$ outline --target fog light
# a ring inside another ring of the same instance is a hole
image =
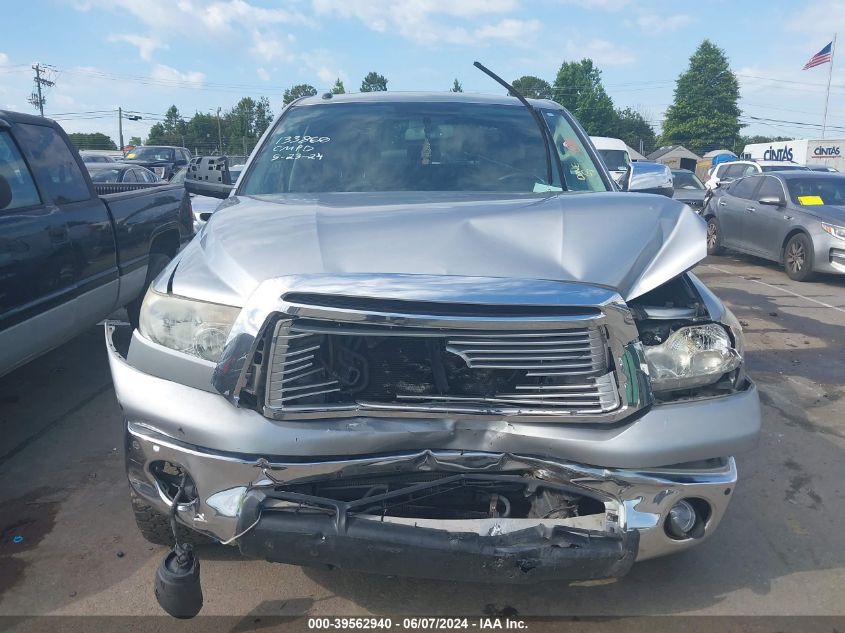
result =
[[[681,500],[670,509],[666,524],[667,531],[670,536],[677,539],[684,539],[690,537],[690,533],[695,525],[697,517],[694,507],[687,500]]]

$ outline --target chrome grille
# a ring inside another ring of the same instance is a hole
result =
[[[606,368],[606,349],[598,329],[579,328],[555,332],[491,333],[467,335],[461,333],[447,339],[446,350],[463,358],[470,368],[487,369],[521,369],[530,370],[529,376],[553,376],[590,374]]]
[[[266,412],[273,417],[319,417],[357,412],[363,415],[391,412],[521,415],[566,417],[600,415],[619,409],[621,404],[618,385],[611,365],[603,326],[583,327],[584,321],[549,323],[536,330],[519,321],[508,329],[483,330],[470,323],[461,328],[407,325],[374,325],[363,322],[337,322],[303,318],[284,318],[275,323],[267,366]],[[353,385],[356,371],[353,360],[366,354],[370,367],[369,383],[360,388]],[[337,369],[344,354],[351,359],[343,370]],[[347,346],[354,340],[361,346],[357,351]],[[377,357],[379,346],[387,348],[382,357]]]

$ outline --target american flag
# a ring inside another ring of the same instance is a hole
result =
[[[826,63],[831,62],[832,50],[832,42],[827,45],[811,58],[805,65],[802,70],[806,70]]]

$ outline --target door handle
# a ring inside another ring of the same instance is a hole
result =
[[[756,208],[752,206],[748,206],[747,208],[746,206],[746,211],[751,212],[755,212],[756,210]]]
[[[718,206],[723,207],[727,205],[727,203],[723,200],[721,200],[718,202]]]

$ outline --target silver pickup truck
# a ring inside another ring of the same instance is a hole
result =
[[[190,191],[229,197],[200,233],[159,276],[144,300],[137,331],[106,327],[111,370],[126,424],[126,461],[132,501],[141,532],[152,542],[173,542],[167,518],[172,509],[181,539],[192,531],[269,561],[436,578],[510,582],[617,577],[636,561],[681,551],[705,540],[721,522],[738,481],[734,455],[754,447],[761,423],[757,391],[743,368],[743,333],[734,315],[690,271],[705,255],[705,223],[692,210],[666,196],[619,192],[580,125],[557,103],[463,94],[371,93],[307,97],[288,106],[261,140],[233,191],[199,167],[186,183]],[[662,168],[635,166],[629,182]]]

